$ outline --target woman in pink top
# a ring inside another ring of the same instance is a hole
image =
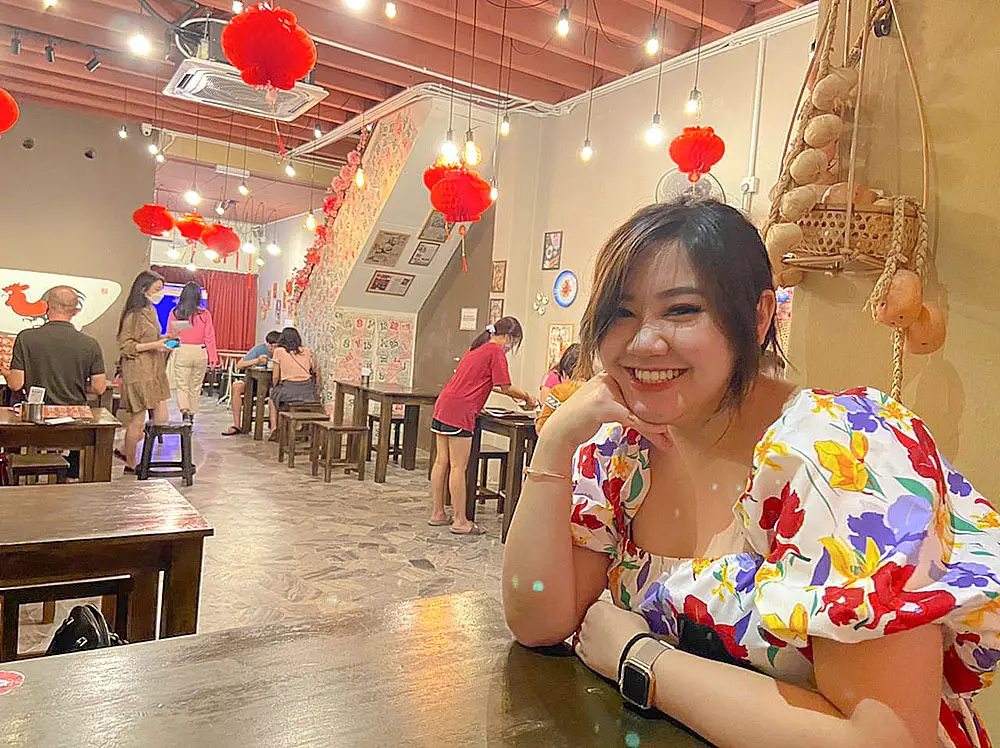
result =
[[[544,403],[552,389],[558,385],[572,380],[574,372],[579,361],[580,353],[580,343],[573,343],[565,349],[555,367],[548,371],[541,382],[539,402]]]
[[[185,421],[192,422],[198,410],[201,389],[208,366],[218,366],[219,362],[214,325],[210,311],[200,308],[201,288],[196,282],[188,282],[182,290],[176,307],[168,316],[167,335],[179,339],[180,344],[171,355],[168,367],[168,377],[172,391],[176,392],[178,407]]]

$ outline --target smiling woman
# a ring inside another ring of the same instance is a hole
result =
[[[642,707],[661,709],[722,748],[781,746],[941,745],[962,748],[990,745],[971,700],[990,681],[1000,655],[1000,623],[993,600],[1000,595],[1000,521],[994,508],[943,458],[924,423],[896,401],[870,388],[837,393],[802,389],[760,373],[762,361],[776,352],[775,297],[767,254],[755,229],[736,210],[711,201],[643,208],[614,233],[598,254],[592,297],[580,328],[584,367],[599,359],[604,369],[552,414],[540,435],[504,548],[504,606],[510,628],[525,645],[554,644],[575,633],[575,651],[589,667],[618,682],[624,699]],[[597,600],[607,588],[614,604]]]

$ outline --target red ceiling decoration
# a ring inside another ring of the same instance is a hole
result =
[[[204,231],[201,240],[205,246],[216,251],[224,259],[238,251],[241,246],[241,240],[238,234],[230,227],[219,224],[213,224]]]
[[[2,88],[0,88],[0,136],[11,129],[18,120],[20,112],[17,103],[11,94]]]
[[[180,234],[187,240],[189,244],[193,244],[201,240],[208,227],[203,217],[197,214],[188,213],[176,221],[176,227]]]
[[[476,222],[481,220],[482,215],[492,204],[490,193],[491,189],[489,183],[479,177],[478,172],[462,167],[450,168],[433,186],[430,197],[432,205],[444,215],[447,222],[454,223]]]
[[[259,2],[233,18],[223,31],[221,41],[226,58],[241,72],[242,81],[252,86],[289,90],[316,66],[317,54],[315,44],[304,29],[298,26],[295,14],[288,10],[275,8]]]
[[[168,235],[175,225],[174,219],[165,206],[154,204],[146,204],[132,213],[132,219],[142,233],[154,237],[162,237]]]
[[[424,184],[428,190],[432,190],[435,185],[449,170],[455,168],[456,165],[442,156],[437,159],[432,166],[425,170],[423,177]]]
[[[703,174],[708,173],[712,167],[722,158],[725,152],[725,144],[721,137],[716,135],[712,127],[702,127],[685,127],[681,135],[677,136],[669,145],[669,154],[671,158],[677,165],[679,170],[688,175],[690,182],[697,182]]]

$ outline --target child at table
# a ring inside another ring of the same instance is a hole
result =
[[[536,407],[536,401],[529,393],[512,385],[505,354],[518,349],[524,336],[518,320],[512,317],[503,317],[476,337],[438,398],[435,405],[432,426],[436,441],[436,457],[432,472],[433,507],[429,522],[431,526],[451,525],[450,532],[459,535],[481,535],[484,531],[466,517],[466,476],[476,418],[494,389],[531,408]],[[445,494],[447,484],[455,511],[452,521],[448,519],[445,510]]]

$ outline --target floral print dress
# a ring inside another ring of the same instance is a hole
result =
[[[815,689],[811,638],[822,637],[846,643],[860,642],[933,622],[942,626],[945,650],[938,741],[949,748],[986,748],[991,742],[971,702],[974,694],[991,684],[1000,653],[1000,515],[939,452],[924,422],[897,402],[870,388],[837,393],[806,389],[795,395],[755,447],[752,472],[733,509],[743,551],[711,558],[675,559],[653,556],[633,544],[630,524],[649,488],[649,443],[636,432],[610,423],[579,449],[575,462],[572,531],[575,544],[610,556],[609,587],[616,605],[643,615],[653,631],[676,644],[679,615],[713,628],[732,657],[778,679]]]

